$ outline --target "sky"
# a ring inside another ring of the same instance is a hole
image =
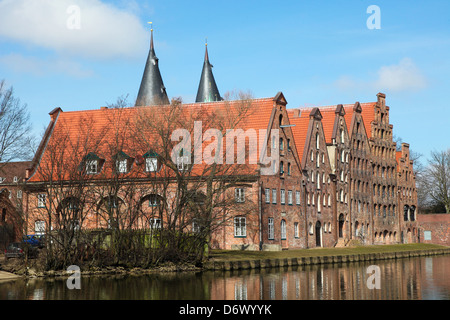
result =
[[[0,0],[0,76],[29,109],[34,132],[39,136],[50,121],[49,112],[58,107],[65,111],[96,109],[116,102],[119,97],[127,97],[131,105],[136,99],[149,48],[150,28],[148,22],[152,22],[156,52],[162,76],[169,98],[180,97],[188,104],[195,101],[203,63],[206,40],[215,78],[221,94],[240,91],[250,92],[254,98],[274,97],[280,90],[286,96],[289,108],[332,105],[376,101],[377,92],[385,92],[395,136],[410,144],[413,151],[423,154],[422,161],[427,159],[432,151],[442,151],[450,147],[450,105],[447,96],[450,89],[450,0],[417,1],[351,0],[284,1],[244,0],[211,1],[161,0],[154,1],[94,0]]]

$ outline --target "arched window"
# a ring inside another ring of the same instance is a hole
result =
[[[415,210],[416,212],[415,208],[416,210],[415,206],[411,206],[410,209],[410,221],[415,221]]]
[[[316,133],[316,149],[319,149],[320,147],[320,138],[319,133]]]
[[[312,234],[310,235],[314,234],[314,228],[312,223],[310,221],[309,226],[309,234]]]

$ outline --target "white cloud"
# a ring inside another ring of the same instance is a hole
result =
[[[30,73],[39,76],[43,76],[51,74],[67,74],[74,77],[81,78],[92,76],[93,72],[85,69],[78,63],[73,61],[61,58],[49,59],[40,59],[33,57],[27,57],[20,54],[10,54],[8,55],[0,56],[0,65],[10,69],[18,73]]]
[[[379,88],[385,90],[387,89],[393,91],[405,91],[421,89],[426,86],[426,81],[424,77],[420,71],[410,58],[403,58],[398,65],[384,66],[379,69],[378,74],[378,78],[374,85]]]
[[[149,33],[141,23],[138,17],[133,13],[136,9],[131,10],[126,8],[121,9],[97,0],[0,0],[0,37],[53,50],[68,56],[75,55],[92,58],[136,57],[148,47]]]
[[[375,80],[366,80],[356,79],[347,75],[342,76],[334,82],[334,86],[341,90],[368,90],[372,91],[376,90],[380,91],[397,92],[419,90],[425,88],[427,84],[427,80],[420,70],[410,58],[403,58],[398,64],[387,66],[383,66],[376,72],[377,76]]]

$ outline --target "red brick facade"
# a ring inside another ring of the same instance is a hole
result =
[[[430,243],[448,246],[450,246],[450,214],[417,214],[418,236],[420,243]]]
[[[245,200],[255,204],[254,210],[244,216],[239,211],[243,204],[236,203],[225,223],[211,235],[211,247],[226,249],[275,250],[294,248],[330,247],[344,245],[351,240],[357,240],[365,244],[376,244],[416,242],[419,235],[416,218],[417,198],[413,173],[413,164],[409,159],[409,150],[406,144],[402,145],[402,152],[396,153],[396,146],[392,139],[393,125],[389,123],[389,108],[385,103],[385,94],[377,94],[377,102],[302,109],[286,109],[286,98],[280,93],[273,98],[252,100],[257,112],[247,119],[247,128],[267,130],[267,150],[278,150],[279,154],[273,175],[259,174],[261,166],[237,188],[245,189]],[[26,184],[26,209],[27,233],[36,232],[36,222],[46,224],[45,217],[38,206],[39,194],[45,192],[45,181],[35,174],[40,166],[40,159],[45,159],[45,148],[40,148]],[[65,113],[61,109],[51,113],[51,123],[41,146],[45,146],[55,131],[64,129],[63,124],[76,126],[75,118],[80,117],[84,111]],[[98,211],[101,206],[93,206],[82,228],[107,228],[107,223],[100,218]],[[98,111],[93,111],[88,115],[95,122],[113,111],[104,108]],[[143,170],[138,161],[143,156],[132,154],[134,170]],[[225,106],[224,102],[213,102],[201,106],[212,109]],[[407,220],[404,219],[403,209],[409,207]],[[193,109],[199,105],[193,104],[184,106]],[[147,223],[143,222],[139,226],[145,228]],[[105,165],[111,160],[105,158]],[[100,205],[102,200],[96,199]]]

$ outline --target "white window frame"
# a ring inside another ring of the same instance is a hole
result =
[[[299,224],[298,222],[294,222],[294,238],[299,238]]]
[[[267,188],[265,190],[265,203],[270,203],[270,190],[271,189]]]
[[[288,190],[288,205],[293,205],[293,194],[292,190]]]
[[[187,171],[189,168],[189,157],[187,156],[179,156],[181,157],[177,157],[177,167],[179,171]]]
[[[299,205],[301,204],[301,198],[300,200],[301,195],[300,191],[296,191],[296,204]]]
[[[155,172],[157,171],[158,163],[158,159],[154,157],[149,157],[148,159],[147,157],[145,161],[146,165],[146,172]]]
[[[37,197],[37,207],[40,208],[45,208],[46,206],[46,194],[38,194]]]
[[[286,201],[285,195],[285,191],[286,190],[282,189],[280,191],[280,203],[283,205],[285,205],[285,199]]]
[[[126,159],[122,159],[124,160],[117,160],[116,163],[117,172],[120,173],[127,173],[128,171],[128,160]]]
[[[86,174],[97,174],[98,172],[98,160],[90,160],[86,161]]]
[[[235,199],[237,203],[244,203],[245,201],[245,188],[235,188]]]
[[[276,189],[272,189],[272,204],[276,204],[277,202],[277,191]]]
[[[234,220],[234,236],[237,237],[246,237],[246,218],[244,217],[235,217]]]
[[[39,220],[40,221],[35,221],[35,235],[44,235],[46,230],[46,228],[45,221]]]
[[[281,240],[285,240],[287,239],[286,224],[286,220],[282,219],[284,220],[281,220],[280,225],[280,232]]]
[[[274,240],[274,218],[268,218],[268,239],[270,240]]]
[[[162,227],[162,222],[160,218],[150,218],[149,221],[149,225],[151,230],[157,229],[161,229]]]

